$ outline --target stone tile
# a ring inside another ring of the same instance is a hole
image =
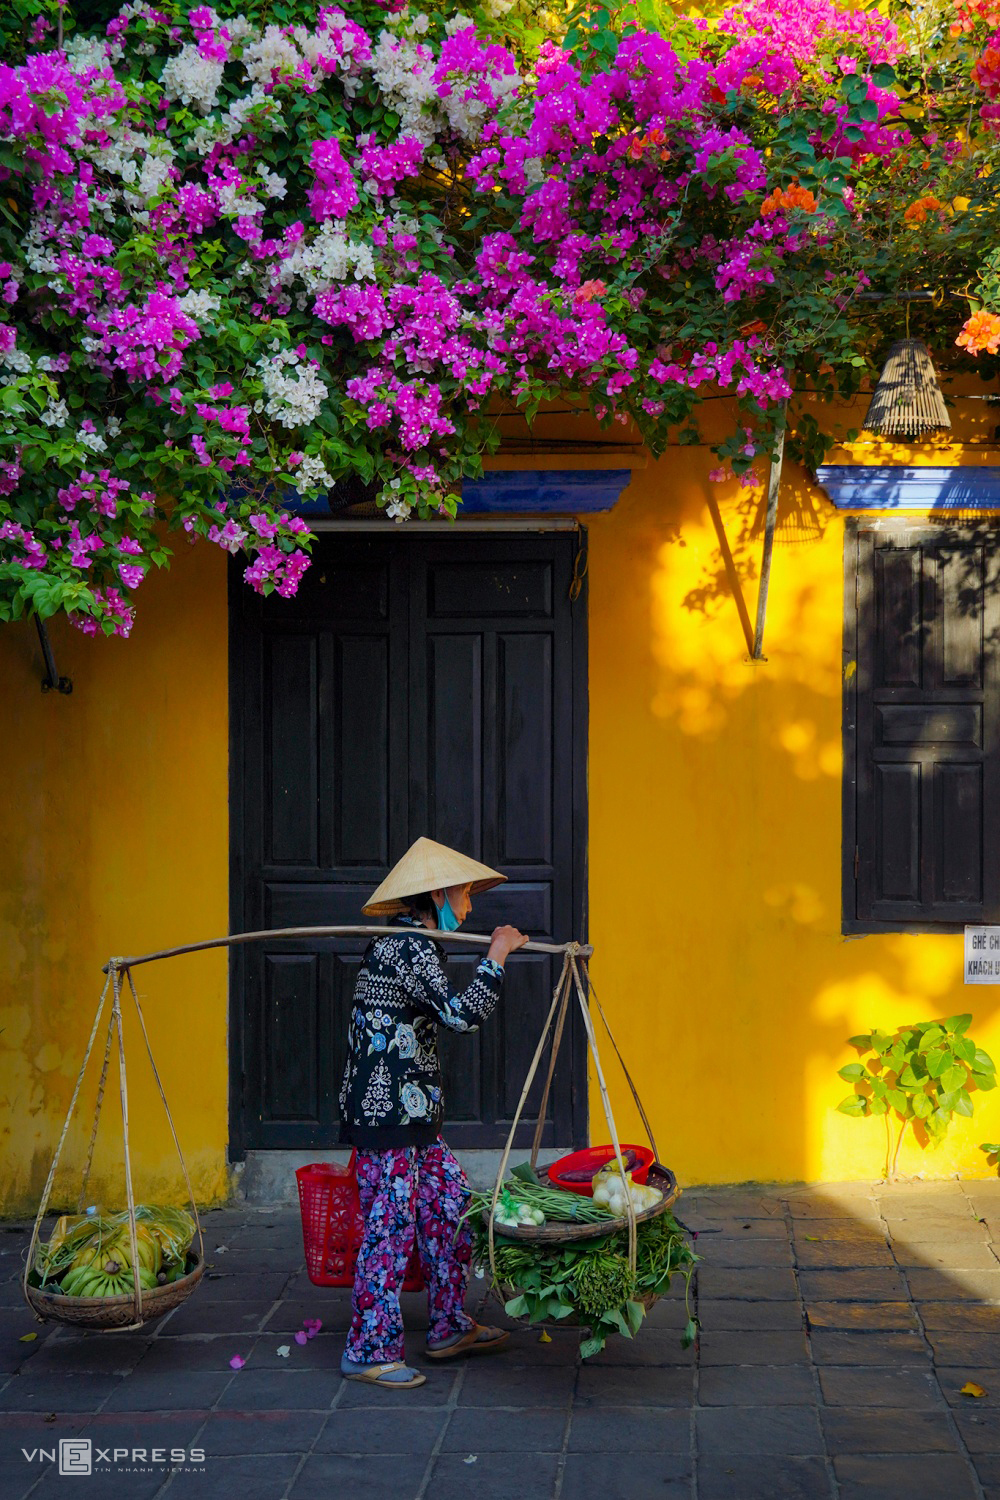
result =
[[[11,1412],[27,1412],[32,1411],[64,1413],[79,1412],[91,1412],[111,1395],[124,1377],[108,1374],[86,1376],[46,1373],[34,1375],[30,1363],[21,1374],[13,1378],[4,1389],[0,1402],[4,1410]]]
[[[874,1200],[859,1199],[848,1202],[819,1194],[810,1197],[791,1198],[788,1202],[789,1211],[794,1219],[822,1220],[831,1219],[849,1220],[859,1224],[866,1224],[879,1220],[879,1208]]]
[[[369,1500],[392,1496],[394,1500],[416,1500],[428,1465],[428,1455],[421,1453],[406,1455],[387,1455],[369,1453],[363,1456],[348,1457],[332,1454],[313,1455],[307,1458],[288,1493],[290,1500]],[[469,1470],[465,1470],[467,1500],[469,1488]]]
[[[954,1419],[963,1440],[971,1453],[985,1453],[1000,1454],[1000,1426],[993,1411],[981,1411],[978,1403],[969,1402],[968,1406],[953,1412]]]
[[[965,1364],[982,1368],[995,1366],[1000,1367],[1000,1334],[964,1332],[939,1332],[928,1330],[927,1339],[933,1350],[935,1363],[942,1366],[956,1367]]]
[[[110,1394],[105,1409],[109,1411],[158,1411],[174,1409],[208,1409],[214,1405],[233,1378],[233,1371],[179,1371],[135,1374],[123,1378]]]
[[[434,1370],[420,1388],[394,1391],[387,1387],[377,1389],[357,1381],[344,1381],[343,1392],[337,1404],[337,1410],[356,1410],[387,1407],[398,1408],[442,1407],[451,1403],[458,1380],[458,1372]]]
[[[974,1454],[972,1459],[975,1470],[984,1489],[986,1500],[997,1500],[1000,1495],[1000,1455]]]
[[[713,1300],[701,1295],[698,1301],[698,1316],[703,1331],[793,1331],[803,1327],[803,1312],[799,1301],[742,1301],[734,1299]]]
[[[889,1332],[836,1331],[817,1329],[812,1332],[810,1339],[813,1361],[822,1365],[868,1366],[872,1365],[887,1366],[893,1364],[917,1367],[931,1360],[931,1352],[921,1334],[911,1331]]]
[[[663,1332],[641,1328],[639,1333],[633,1340],[615,1336],[609,1339],[604,1350],[587,1361],[588,1366],[655,1366],[694,1365],[696,1357],[694,1348],[683,1349],[679,1330]]]
[[[827,1500],[833,1493],[827,1466],[822,1458],[749,1457],[738,1460],[718,1458],[712,1455],[700,1457],[697,1466],[699,1500]]]
[[[698,1253],[703,1256],[703,1264],[728,1268],[789,1267],[793,1264],[790,1246],[786,1240],[748,1235],[739,1240],[733,1236],[711,1236],[703,1244],[699,1236]]]
[[[595,1370],[585,1365],[579,1372],[576,1399],[577,1408],[630,1406],[655,1407],[690,1407],[693,1401],[694,1378],[692,1370],[681,1368],[646,1369],[608,1367]]]
[[[796,1298],[797,1292],[794,1275],[790,1269],[768,1268],[749,1271],[704,1265],[699,1268],[698,1279],[699,1296],[710,1298],[738,1298],[748,1300],[789,1300]]]
[[[297,1302],[285,1300],[275,1307],[266,1309],[268,1315],[264,1328],[268,1334],[275,1333],[292,1334],[302,1328],[306,1319],[320,1318],[326,1328],[331,1329],[337,1326],[334,1315],[337,1309],[333,1306],[326,1308],[321,1297],[313,1301],[303,1301]],[[408,1326],[406,1316],[406,1309],[404,1308],[404,1325]]]
[[[301,1462],[299,1453],[277,1455],[258,1454],[216,1458],[206,1462],[204,1472],[185,1473],[172,1483],[170,1493],[187,1500],[217,1500],[221,1497],[239,1496],[239,1500],[283,1500],[290,1480]],[[119,1482],[118,1499],[128,1493],[123,1484]],[[339,1500],[346,1500],[350,1492],[344,1489]]]
[[[510,1500],[515,1493],[518,1500],[549,1500],[554,1492],[559,1458],[554,1454],[539,1455],[530,1465],[521,1464],[515,1479],[511,1473],[509,1464],[480,1458],[473,1464],[467,1464],[462,1456],[449,1454],[440,1456],[435,1463],[428,1493],[436,1500]],[[380,1489],[369,1480],[364,1489],[353,1490],[333,1487],[322,1495],[316,1490],[317,1500],[370,1500],[375,1495],[400,1500],[414,1500],[414,1493],[400,1486],[399,1480]],[[597,1495],[600,1500],[607,1500],[606,1477],[595,1471],[592,1489],[582,1491],[580,1500],[589,1495]],[[289,1500],[302,1500],[297,1491],[293,1489]]]
[[[808,1344],[803,1330],[785,1332],[779,1331],[729,1332],[703,1331],[699,1339],[699,1362],[702,1367],[729,1365],[774,1365],[807,1364],[809,1360]]]
[[[905,1408],[875,1410],[863,1407],[824,1407],[821,1411],[821,1419],[830,1454],[845,1454],[949,1452],[955,1451],[955,1435],[945,1412],[915,1411]]]
[[[258,1342],[254,1336],[240,1340],[238,1349],[230,1336],[224,1335],[204,1339],[188,1338],[157,1339],[147,1345],[135,1370],[141,1376],[182,1371],[230,1371],[230,1360],[237,1352],[249,1362],[254,1360],[254,1351]]]
[[[925,1269],[908,1269],[906,1273],[912,1296],[917,1300],[942,1300],[963,1299],[1000,1302],[1000,1265],[994,1270],[966,1270],[953,1268],[946,1271]]]
[[[73,1493],[89,1500],[120,1500],[123,1493],[138,1500],[153,1496],[160,1490],[171,1472],[169,1465],[159,1465],[137,1470],[134,1466],[124,1466],[97,1465],[88,1476],[75,1476]],[[66,1476],[59,1476],[57,1465],[49,1464],[44,1478],[34,1493],[41,1500],[56,1500],[65,1494]],[[188,1476],[180,1470],[174,1480],[174,1488]],[[12,1494],[4,1487],[5,1500],[12,1500]]]
[[[229,1301],[203,1304],[195,1297],[180,1307],[163,1322],[158,1337],[172,1337],[191,1334],[218,1334],[243,1335],[257,1333],[270,1309],[268,1304],[237,1301]]]
[[[247,1347],[253,1351],[249,1357],[254,1367],[285,1371],[291,1368],[338,1372],[344,1347],[344,1333],[324,1331],[304,1345],[297,1345],[291,1332],[277,1332],[266,1329],[260,1337],[247,1340],[230,1341],[231,1351],[247,1357]],[[413,1359],[423,1352],[423,1340],[417,1335],[409,1339],[408,1356]],[[290,1356],[284,1357],[276,1352],[287,1344],[290,1349]]]
[[[772,1365],[746,1364],[738,1366],[703,1367],[699,1376],[698,1399],[701,1406],[771,1406],[816,1405],[817,1397],[814,1373],[808,1365]]]
[[[824,1400],[828,1406],[902,1408],[925,1411],[944,1408],[933,1373],[917,1368],[874,1366],[858,1369],[827,1366],[819,1368],[819,1377]]]
[[[794,1242],[795,1260],[799,1269],[846,1269],[876,1267],[896,1269],[896,1262],[888,1246],[884,1241],[873,1239],[871,1243],[845,1240],[823,1240],[815,1243],[806,1241],[799,1237]]]
[[[965,1203],[952,1205],[930,1213],[917,1209],[884,1210],[883,1217],[891,1235],[898,1235],[913,1238],[933,1239],[968,1232],[979,1232],[985,1234],[986,1226],[973,1214]]]
[[[906,1268],[933,1270],[949,1274],[953,1269],[970,1270],[1000,1270],[997,1257],[988,1243],[972,1236],[964,1236],[960,1239],[903,1243],[898,1241],[893,1241],[893,1250],[896,1262]]]
[[[577,1373],[575,1367],[514,1366],[498,1355],[467,1366],[458,1399],[461,1406],[479,1407],[564,1408],[573,1393]],[[622,1371],[626,1378],[659,1377],[660,1371],[638,1372]],[[692,1377],[689,1371],[683,1371],[685,1376],[689,1383]],[[429,1371],[428,1385],[433,1377]]]
[[[866,1244],[885,1244],[886,1236],[881,1224],[845,1217],[820,1220],[796,1220],[793,1227],[793,1238],[797,1241],[804,1239],[807,1235],[816,1236],[824,1242],[838,1240],[855,1241]]]
[[[718,1236],[728,1237],[765,1238],[788,1239],[788,1228],[784,1218],[729,1218],[713,1219],[703,1218],[700,1223],[691,1223],[685,1214],[685,1221],[690,1227],[699,1231],[696,1248],[700,1254],[706,1247],[709,1239]]]
[[[666,1452],[688,1454],[690,1447],[690,1416],[688,1412],[663,1408],[644,1410],[631,1406],[613,1408],[605,1407],[573,1408],[568,1445],[569,1452],[599,1452],[612,1451],[618,1453]]]
[[[919,1314],[924,1325],[929,1331],[950,1331],[976,1333],[1000,1333],[1000,1306],[980,1303],[952,1301],[934,1302],[921,1301],[918,1305]]]
[[[808,1302],[844,1301],[849,1302],[865,1301],[888,1302],[905,1300],[907,1293],[906,1283],[900,1271],[875,1268],[827,1270],[804,1270],[799,1273],[799,1282],[803,1297]]]
[[[715,1456],[729,1454],[742,1459],[746,1455],[820,1456],[825,1452],[816,1411],[803,1408],[735,1407],[700,1408],[696,1413],[699,1452]]]
[[[700,1216],[709,1220],[745,1218],[780,1219],[784,1217],[784,1204],[775,1195],[727,1191],[718,1194],[689,1192],[684,1195],[681,1206],[681,1216],[686,1223],[694,1216]]]
[[[807,1301],[805,1310],[810,1327],[815,1328],[883,1330],[918,1329],[919,1325],[914,1305],[908,1301],[888,1302],[839,1302]]]
[[[680,1332],[685,1326],[688,1315],[683,1298],[668,1297],[660,1299],[647,1313],[643,1327],[648,1330],[658,1330],[672,1329]],[[555,1340],[560,1336],[557,1329],[549,1329],[550,1336]]]
[[[326,1412],[239,1411],[210,1412],[200,1440],[208,1455],[230,1455],[276,1453],[302,1453],[310,1448],[326,1421]]]
[[[986,1368],[965,1364],[954,1366],[936,1366],[935,1373],[944,1398],[950,1406],[974,1412],[985,1410],[996,1411],[1000,1406],[1000,1367]],[[962,1395],[962,1386],[971,1381],[987,1391],[985,1396],[977,1398]]]
[[[607,1500],[611,1497],[627,1493],[628,1500],[689,1500],[691,1492],[690,1463],[687,1457],[683,1458],[655,1451],[643,1455],[641,1464],[628,1464],[626,1481],[620,1451],[605,1453],[570,1453],[565,1460],[562,1494],[569,1500]],[[475,1500],[481,1500],[478,1484],[475,1490]],[[508,1488],[504,1500],[509,1500],[511,1492]],[[516,1488],[520,1492],[521,1484],[519,1476]],[[627,1483],[627,1492],[621,1489],[623,1482]]]
[[[33,1357],[31,1374],[37,1377],[44,1373],[70,1376],[96,1374],[123,1374],[131,1371],[144,1356],[150,1346],[148,1341],[133,1334],[92,1334],[48,1339]]]
[[[199,1305],[224,1301],[260,1302],[269,1305],[285,1294],[288,1283],[293,1277],[293,1273],[288,1269],[245,1275],[229,1270],[227,1265],[227,1270],[208,1273],[201,1283],[198,1294]]]
[[[967,1465],[957,1454],[921,1453],[907,1455],[875,1456],[845,1455],[834,1457],[834,1469],[839,1483],[841,1500],[898,1500],[904,1496],[919,1496],[919,1500],[972,1500],[976,1493]]]
[[[344,1382],[339,1370],[322,1371],[289,1369],[278,1374],[270,1370],[245,1367],[237,1373],[218,1400],[219,1409],[257,1411],[329,1410]]]
[[[496,1406],[485,1421],[481,1410],[461,1407],[454,1412],[445,1432],[442,1452],[480,1453],[557,1452],[561,1449],[567,1423],[567,1409],[504,1410]]]
[[[369,1411],[361,1422],[354,1411],[338,1410],[329,1414],[314,1445],[313,1452],[345,1455],[386,1454],[429,1454],[447,1423],[447,1415],[443,1409],[424,1408],[411,1411],[401,1410]]]

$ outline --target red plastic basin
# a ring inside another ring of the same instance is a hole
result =
[[[595,1146],[567,1155],[548,1167],[548,1177],[555,1186],[586,1196],[593,1196],[593,1180],[577,1181],[567,1180],[567,1174],[586,1170],[596,1172],[613,1160],[615,1155],[614,1146],[609,1144]],[[624,1158],[630,1152],[636,1156],[636,1164],[631,1170],[632,1181],[641,1185],[646,1183],[649,1170],[655,1161],[654,1153],[650,1148],[632,1144],[621,1143],[621,1151]]]

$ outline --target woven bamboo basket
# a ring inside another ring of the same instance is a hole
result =
[[[540,1226],[530,1225],[504,1226],[495,1230],[496,1237],[503,1240],[551,1243],[567,1243],[599,1238],[614,1232],[628,1229],[629,1223],[627,1215],[602,1221],[576,1224],[564,1221],[552,1221]],[[650,1169],[647,1181],[649,1186],[658,1188],[663,1195],[660,1202],[635,1215],[637,1225],[660,1216],[671,1208],[681,1193],[673,1172],[655,1162]],[[483,1212],[483,1223],[488,1221],[488,1211]]]
[[[192,1252],[195,1264],[185,1276],[172,1283],[142,1291],[138,1316],[133,1295],[110,1297],[73,1297],[26,1285],[25,1297],[39,1318],[91,1330],[108,1331],[145,1324],[165,1315],[185,1301],[200,1283],[205,1271],[205,1261],[199,1253]]]

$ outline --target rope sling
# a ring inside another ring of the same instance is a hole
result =
[[[274,929],[241,933],[130,957],[113,957],[101,968],[106,977],[83,1059],[34,1222],[22,1283],[24,1294],[39,1322],[50,1318],[107,1330],[135,1329],[186,1299],[204,1274],[204,1237],[190,1178],[153,1054],[131,970],[138,966],[176,956],[251,943],[275,940],[399,936],[399,927],[376,925],[338,925]],[[62,1152],[100,1027],[109,990],[112,997],[94,1115],[76,1210],[83,1214],[114,1040],[117,1036],[126,1200],[133,1268],[139,1261],[130,1141],[127,1078],[121,1000],[125,982],[130,993],[181,1168],[198,1235],[199,1247],[195,1268],[179,1282],[153,1289],[142,1288],[136,1273],[131,1297],[85,1298],[59,1297],[28,1284]],[[616,1161],[624,1179],[625,1167],[586,995],[591,995],[622,1068],[654,1153],[658,1155],[650,1123],[586,968],[593,948],[578,942],[555,944],[530,940],[516,951],[562,956],[562,965],[549,1010],[524,1083],[499,1165],[492,1198],[489,1227],[489,1257],[494,1280],[494,1213],[517,1130],[549,1039],[551,1049],[532,1142],[531,1165],[537,1164],[553,1077],[572,998],[578,1001]],[[481,934],[433,931],[433,941],[488,948],[492,939]],[[630,1270],[636,1269],[637,1215],[627,1194]]]

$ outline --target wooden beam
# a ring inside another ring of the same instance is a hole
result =
[[[753,660],[764,660],[763,643],[774,539],[783,456],[785,432],[785,422],[777,435],[775,451],[770,466],[763,552],[757,605],[756,624],[752,654]]]

